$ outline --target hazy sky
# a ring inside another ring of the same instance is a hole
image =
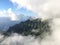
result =
[[[25,8],[26,7],[20,7],[20,5],[18,9],[18,4],[13,4],[12,0],[0,0],[0,17],[9,17],[13,20],[17,19],[16,15],[23,14],[26,16],[31,16],[35,15],[32,11]]]

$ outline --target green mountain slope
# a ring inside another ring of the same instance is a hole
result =
[[[25,21],[15,25],[9,28],[4,34],[5,35],[10,35],[12,33],[16,33],[27,36],[27,35],[31,35],[38,36],[45,32],[49,32],[50,30],[50,26],[48,25],[48,21],[41,21],[41,19],[37,19],[31,20],[29,19]]]

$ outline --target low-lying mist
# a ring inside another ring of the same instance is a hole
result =
[[[36,45],[39,45],[39,43],[38,39],[34,39],[36,38],[32,36],[24,36],[16,34],[12,34],[11,36],[7,37],[4,41],[0,43],[0,45],[34,45],[32,44]]]
[[[4,35],[0,35],[0,45],[60,45],[60,35],[59,37],[60,31],[60,18],[53,18],[55,19],[50,19],[49,23],[50,27],[51,34],[49,34],[46,32],[42,33],[44,34],[42,35],[41,36],[45,38],[41,39],[40,36],[40,34],[38,37],[32,36],[33,35],[24,36],[16,33],[12,33],[10,36],[6,36],[4,39]],[[3,38],[4,40],[1,42],[1,41]]]
[[[24,4],[21,5],[27,8],[31,7],[30,8],[30,9],[38,14],[37,16],[39,16],[37,17],[42,19],[42,21],[46,21],[44,20],[48,21],[50,28],[51,33],[49,35],[48,32],[44,32],[41,36],[45,38],[41,39],[40,36],[40,35],[37,37],[31,35],[25,36],[20,35],[22,34],[13,33],[9,36],[4,37],[6,36],[2,35],[0,35],[0,40],[3,40],[2,42],[0,41],[0,45],[60,45],[60,0],[35,0],[31,1],[33,0],[27,0],[29,1],[25,0],[25,1],[26,4],[22,3]],[[15,2],[11,0],[13,3],[17,3],[20,4],[20,2],[19,1],[21,0],[16,1],[16,0],[15,1]],[[24,0],[22,1],[23,3],[24,1]],[[28,5],[29,5],[29,6],[28,7]],[[43,29],[43,28],[42,27],[42,29]],[[29,30],[29,29],[28,28],[28,30]],[[48,30],[49,30],[49,29],[48,28]]]

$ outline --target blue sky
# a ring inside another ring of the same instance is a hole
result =
[[[17,9],[17,7],[10,0],[0,0],[0,11],[2,11],[2,10],[8,10],[10,7],[14,13],[15,13],[17,16],[18,14],[24,14],[25,16],[31,16],[36,14],[34,14],[32,11],[28,10],[26,8],[23,7],[19,9]],[[16,9],[17,9],[17,10]]]
[[[0,0],[0,10],[4,10],[3,9],[7,10],[9,8],[15,9],[14,5],[8,0]]]

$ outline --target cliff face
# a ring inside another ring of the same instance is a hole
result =
[[[42,34],[44,32],[49,32],[50,28],[49,24],[48,26],[48,21],[43,21],[43,22],[39,19],[31,20],[29,19],[25,21],[15,25],[9,28],[4,34],[5,35],[10,35],[12,33],[16,33],[21,34],[26,36],[29,35],[33,35],[38,36]]]

